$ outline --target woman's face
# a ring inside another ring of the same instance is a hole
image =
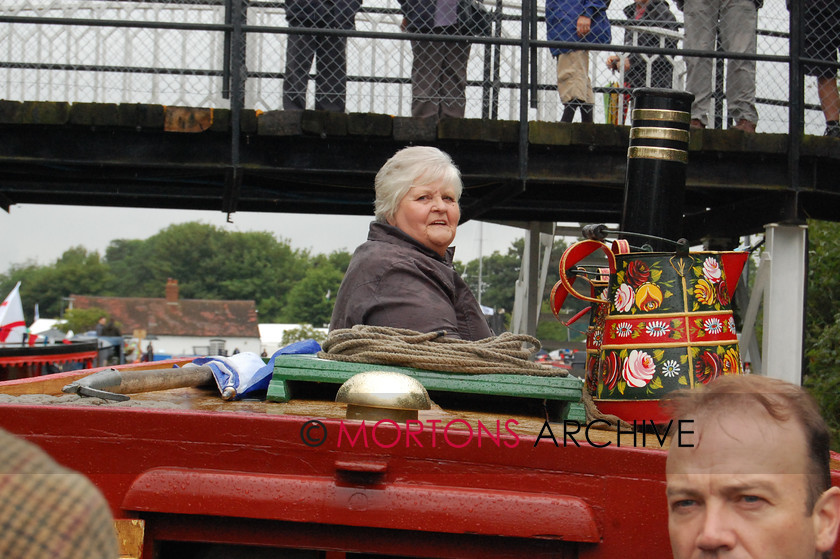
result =
[[[456,197],[454,188],[440,181],[428,185],[412,186],[400,202],[393,218],[388,220],[389,224],[398,228],[420,243],[443,256],[455,237],[457,225],[460,218],[460,210]]]

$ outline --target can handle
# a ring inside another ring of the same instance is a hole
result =
[[[605,300],[591,296],[587,296],[580,293],[574,288],[568,274],[580,261],[598,250],[603,251],[607,257],[610,273],[615,273],[616,269],[615,253],[609,246],[600,241],[587,239],[577,242],[569,247],[562,255],[559,266],[560,280],[553,288],[551,296],[551,304],[556,315],[568,294],[585,301],[602,304]]]

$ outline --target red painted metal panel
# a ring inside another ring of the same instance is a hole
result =
[[[118,517],[145,517],[151,513],[123,508],[131,491],[142,489],[136,481],[157,468],[210,469],[253,475],[252,491],[257,491],[257,480],[265,475],[318,480],[348,486],[359,463],[373,465],[355,475],[380,477],[378,483],[412,490],[410,496],[425,497],[424,488],[440,488],[452,495],[526,495],[533,498],[508,507],[502,497],[494,504],[495,526],[481,528],[489,533],[503,529],[504,520],[522,524],[534,515],[533,526],[522,532],[536,537],[562,535],[563,507],[568,502],[583,503],[602,540],[598,543],[577,545],[579,558],[609,558],[620,557],[645,559],[669,554],[664,486],[664,451],[611,446],[602,449],[590,446],[580,437],[580,448],[570,441],[565,447],[558,432],[558,446],[545,439],[535,445],[535,437],[503,438],[498,445],[484,436],[481,446],[466,433],[449,438],[462,448],[431,444],[431,434],[423,433],[410,443],[386,448],[338,445],[339,420],[321,419],[330,433],[323,445],[314,449],[301,441],[301,428],[309,418],[283,415],[119,408],[104,408],[0,405],[0,424],[38,443],[64,465],[86,473],[103,491]],[[464,530],[479,520],[460,518],[452,522],[442,512],[435,522],[420,520],[422,529],[445,534],[456,521]],[[333,499],[332,516],[359,514]],[[222,500],[237,492],[235,485],[220,484],[215,490]],[[403,515],[402,507],[412,503],[393,498],[394,515]],[[461,508],[461,516],[482,515],[481,507]],[[525,506],[525,502],[551,504],[548,512]],[[205,503],[197,496],[192,513],[201,513]],[[402,522],[416,521],[417,513],[406,513]],[[457,503],[445,505],[454,515],[457,511]],[[315,517],[316,506],[310,503],[309,513]],[[347,506],[349,489],[342,489]],[[406,555],[422,555],[403,549]]]
[[[322,477],[291,476],[218,471],[160,468],[145,472],[135,480],[125,497],[121,508],[134,511],[209,515],[439,532],[550,539],[595,543],[602,539],[593,511],[583,500],[572,496],[522,492],[499,489],[479,489],[397,483],[377,484],[373,487],[340,485],[336,480]]]

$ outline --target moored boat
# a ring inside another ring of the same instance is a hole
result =
[[[127,402],[84,399],[61,389],[102,369],[91,369],[0,383],[0,426],[39,445],[63,465],[86,474],[101,490],[110,504],[128,557],[161,557],[262,556],[266,547],[296,557],[560,557],[596,558],[670,556],[663,476],[669,437],[650,432],[618,433],[574,419],[574,397],[558,397],[559,412],[531,393],[465,394],[455,385],[438,384],[429,393],[435,405],[419,412],[416,422],[347,420],[347,404],[334,401],[340,384],[360,370],[389,370],[417,376],[425,373],[401,367],[339,363],[307,355],[278,356],[267,399],[224,401],[215,384],[132,394]],[[168,369],[185,362],[173,360],[116,367],[125,371],[142,368]],[[832,481],[840,486],[840,456],[833,454]],[[579,379],[562,379],[568,387],[581,388]]]

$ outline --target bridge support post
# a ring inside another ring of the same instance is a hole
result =
[[[763,320],[762,365],[761,374],[800,385],[802,381],[805,290],[807,278],[806,256],[807,246],[807,225],[784,225],[775,223],[765,226],[765,243],[770,265],[763,300],[764,316]]]

